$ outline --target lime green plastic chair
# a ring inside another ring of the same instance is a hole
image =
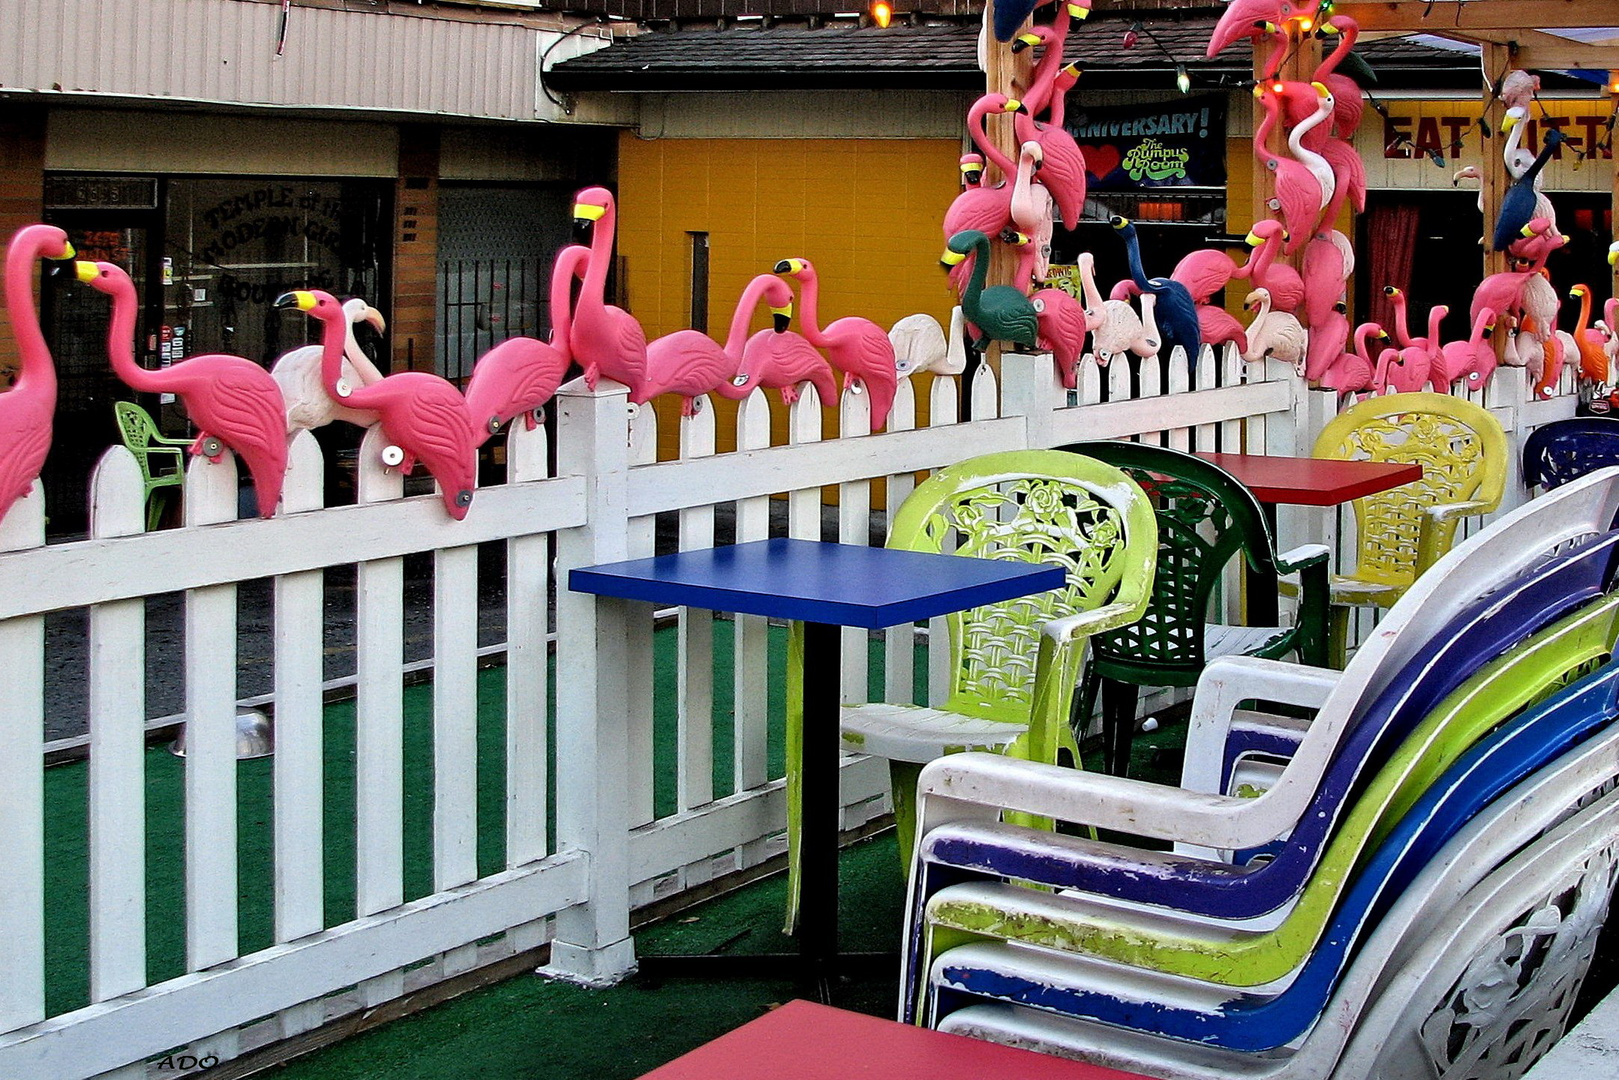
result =
[[[1511,717],[1604,663],[1614,652],[1619,596],[1608,596],[1589,603],[1483,667],[1431,712],[1377,773],[1350,810],[1298,900],[1279,925],[1267,929],[1262,919],[1253,929],[1189,918],[1180,921],[1166,911],[1092,903],[1075,894],[1056,895],[1003,882],[959,884],[934,894],[927,907],[928,955],[977,938],[997,938],[1115,960],[1126,964],[1226,986],[1259,986],[1287,976],[1309,957],[1355,871],[1430,786],[1473,745]]]
[[[167,489],[181,489],[184,483],[185,453],[193,440],[169,438],[162,435],[150,415],[136,403],[118,400],[114,405],[115,416],[123,443],[133,454],[141,470],[147,514],[146,531],[155,531],[161,518],[165,502],[153,497]]]
[[[1371,397],[1346,410],[1326,426],[1313,447],[1314,457],[1419,464],[1424,468],[1421,480],[1356,500],[1352,503],[1358,538],[1355,570],[1332,579],[1331,650],[1341,668],[1349,606],[1390,607],[1429,566],[1450,550],[1461,518],[1495,511],[1503,495],[1508,464],[1506,438],[1498,421],[1483,408],[1447,394],[1407,393]]]

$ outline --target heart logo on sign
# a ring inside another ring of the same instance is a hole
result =
[[[1103,178],[1120,165],[1122,158],[1116,146],[1109,144],[1100,146],[1080,146],[1086,162],[1086,172],[1098,179]]]

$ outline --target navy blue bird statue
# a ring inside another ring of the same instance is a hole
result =
[[[1162,345],[1159,354],[1161,360],[1168,361],[1172,347],[1180,346],[1185,352],[1190,370],[1195,368],[1201,344],[1200,331],[1195,302],[1186,286],[1168,277],[1147,278],[1142,266],[1138,239],[1133,223],[1128,219],[1114,215],[1109,221],[1124,240],[1132,279],[1142,291],[1154,294],[1156,298],[1155,316],[1161,333]]]
[[[1523,229],[1535,215],[1536,203],[1535,180],[1565,137],[1554,128],[1546,131],[1543,147],[1533,163],[1503,196],[1492,239],[1491,250],[1504,251],[1515,241],[1521,238]]]
[[[997,40],[1004,43],[1012,41],[1035,8],[1047,0],[996,0],[993,6],[992,23],[992,31]],[[1083,19],[1089,14],[1092,0],[1078,0],[1077,6],[1083,10],[1075,13],[1077,18]]]

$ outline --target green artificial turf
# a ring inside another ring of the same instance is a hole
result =
[[[659,986],[639,977],[608,991],[587,991],[529,976],[475,992],[297,1060],[282,1075],[305,1077],[423,1078],[456,1075],[499,1077],[633,1077],[762,1013],[793,994],[792,980],[714,981],[674,980]],[[47,770],[46,988],[48,1016],[89,1004],[88,958],[87,764],[80,762]],[[159,748],[146,754],[147,979],[153,984],[184,974],[184,761]],[[779,875],[684,912],[637,935],[641,953],[792,952],[796,945],[780,933],[786,883]],[[241,762],[238,770],[240,952],[248,954],[273,944],[272,758]],[[333,927],[354,918],[354,704],[346,701],[325,709],[325,923]],[[846,851],[843,860],[840,929],[843,948],[868,951],[893,950],[898,943],[903,885],[891,833]],[[405,899],[432,892],[432,687],[415,685],[405,690],[404,799]],[[480,671],[478,682],[478,864],[480,876],[504,869],[504,669]],[[656,813],[673,813],[675,796],[675,632],[655,634],[656,703],[654,780]],[[714,623],[714,780],[716,794],[731,791],[731,622]],[[781,693],[785,630],[775,626],[770,633],[770,771],[782,774]],[[837,1004],[878,1015],[891,1015],[898,986],[891,976],[844,985]],[[1138,738],[1132,776],[1153,776],[1152,747],[1178,745],[1184,738],[1184,721]],[[871,692],[882,696],[882,645],[871,643]],[[915,688],[925,696],[926,658],[919,648]]]

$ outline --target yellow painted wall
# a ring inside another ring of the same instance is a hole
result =
[[[689,326],[691,232],[710,233],[709,334],[723,341],[739,294],[753,275],[769,272],[780,259],[803,256],[814,263],[820,282],[820,318],[823,325],[848,314],[870,318],[886,328],[906,315],[924,311],[946,323],[954,299],[937,257],[943,251],[942,219],[958,190],[959,142],[941,139],[641,139],[627,132],[620,137],[617,248],[625,262],[628,307],[652,338]],[[676,401],[659,401],[661,457],[674,452]],[[834,430],[835,413],[825,413],[826,432]],[[766,327],[768,319],[757,315],[753,328]],[[723,417],[735,407],[720,401]]]

